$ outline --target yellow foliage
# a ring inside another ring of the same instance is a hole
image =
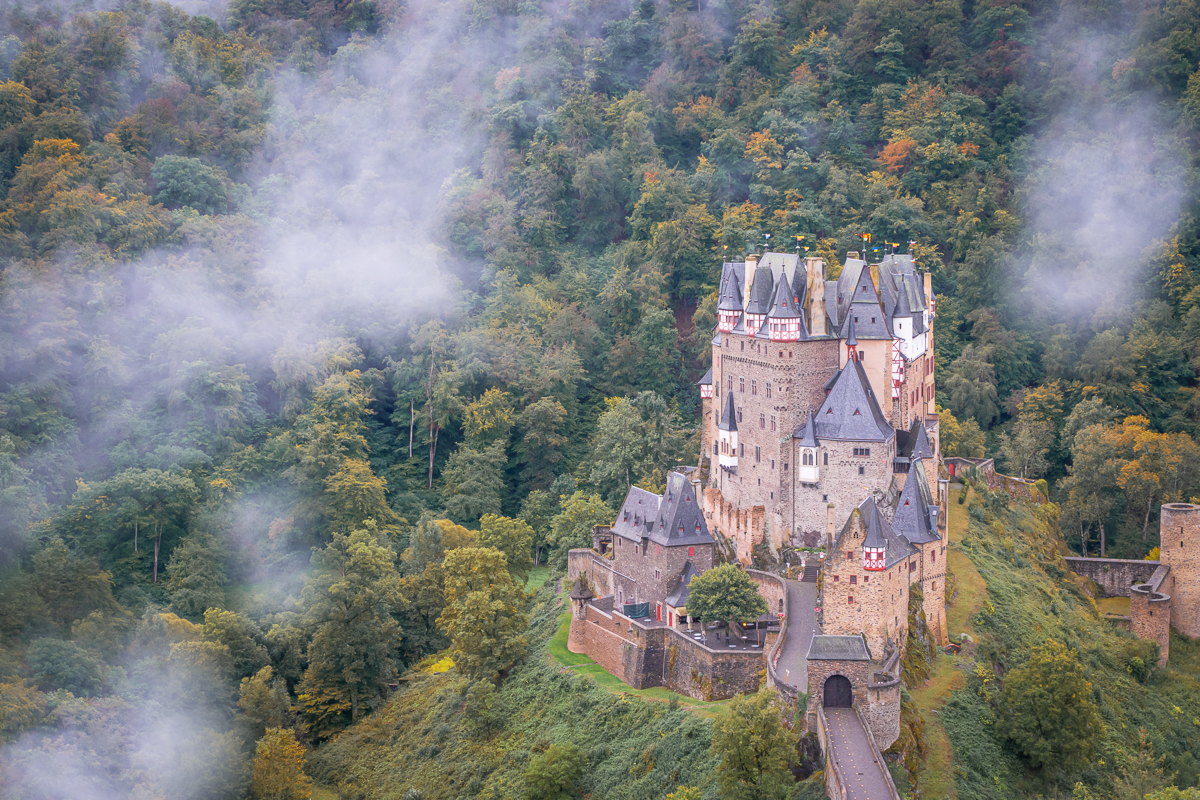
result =
[[[442,533],[443,547],[445,551],[468,547],[474,547],[478,545],[478,538],[477,533],[446,519],[440,519],[434,521]]]
[[[437,674],[447,672],[454,667],[454,663],[451,657],[445,656],[431,665],[428,669],[428,672],[432,674]]]
[[[251,796],[257,800],[307,800],[312,796],[313,783],[303,772],[304,758],[304,748],[297,742],[291,729],[269,728],[257,744],[251,788]]]
[[[168,612],[159,614],[160,619],[165,623],[168,639],[173,643],[192,641],[200,641],[203,637],[203,631],[202,627],[180,617],[173,613]]]

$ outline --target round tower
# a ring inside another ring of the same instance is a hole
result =
[[[1138,638],[1156,640],[1160,647],[1160,654],[1157,664],[1161,668],[1168,660],[1170,637],[1170,629],[1172,598],[1168,595],[1153,591],[1151,584],[1132,585],[1130,596],[1130,614],[1132,631]]]
[[[572,607],[572,617],[570,625],[567,646],[569,651],[576,653],[586,653],[585,633],[586,617],[586,605],[593,596],[584,575],[580,575],[573,586],[570,595]]]
[[[1178,632],[1191,638],[1200,637],[1200,505],[1185,503],[1169,503],[1162,506],[1160,512],[1160,563],[1169,568],[1168,576],[1159,588],[1170,597],[1170,623]]]

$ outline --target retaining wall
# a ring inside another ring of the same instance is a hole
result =
[[[1068,557],[1064,559],[1069,567],[1076,573],[1087,577],[1099,584],[1107,596],[1130,596],[1131,586],[1151,582],[1160,566],[1160,562],[1156,561],[1096,558]]]

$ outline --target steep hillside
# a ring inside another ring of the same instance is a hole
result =
[[[552,581],[542,588],[534,601],[529,636],[532,646],[528,660],[514,669],[485,708],[474,696],[471,683],[451,672],[416,671],[385,707],[319,749],[308,760],[315,778],[347,798],[390,797],[426,800],[466,797],[496,799],[525,797],[524,773],[532,757],[554,744],[578,746],[582,761],[578,789],[593,798],[660,798],[682,785],[704,787],[704,798],[718,797],[711,777],[717,762],[709,754],[713,722],[696,710],[614,694],[556,663],[546,650],[562,612]]]
[[[1120,779],[1145,772],[1148,753],[1138,744],[1141,729],[1153,753],[1148,770],[1153,784],[1156,758],[1165,776],[1181,787],[1196,785],[1200,770],[1196,755],[1200,746],[1200,644],[1173,636],[1168,666],[1150,673],[1146,667],[1156,655],[1153,645],[1139,641],[1100,617],[1094,601],[1062,561],[1063,543],[1057,534],[1057,507],[1010,504],[1006,495],[975,489],[967,505],[952,508],[951,521],[965,513],[967,525],[952,547],[974,566],[987,588],[965,586],[961,559],[955,573],[960,590],[955,602],[979,610],[966,621],[975,640],[958,655],[940,655],[929,688],[958,687],[944,700],[924,705],[928,740],[934,747],[919,782],[922,789],[952,787],[958,798],[1011,798],[1071,791],[1076,781],[1099,797],[1126,796]],[[1005,678],[1049,639],[1075,650],[1105,730],[1083,768],[1067,771],[1054,767],[1036,771],[997,730],[997,720],[1013,711],[1002,699]],[[943,730],[952,750],[952,768],[936,751]],[[952,634],[962,633],[963,616],[951,613]],[[913,691],[921,708],[923,688]]]

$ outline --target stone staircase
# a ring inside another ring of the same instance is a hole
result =
[[[807,563],[804,569],[804,573],[801,582],[808,583],[816,583],[820,572],[820,568],[819,564]]]

